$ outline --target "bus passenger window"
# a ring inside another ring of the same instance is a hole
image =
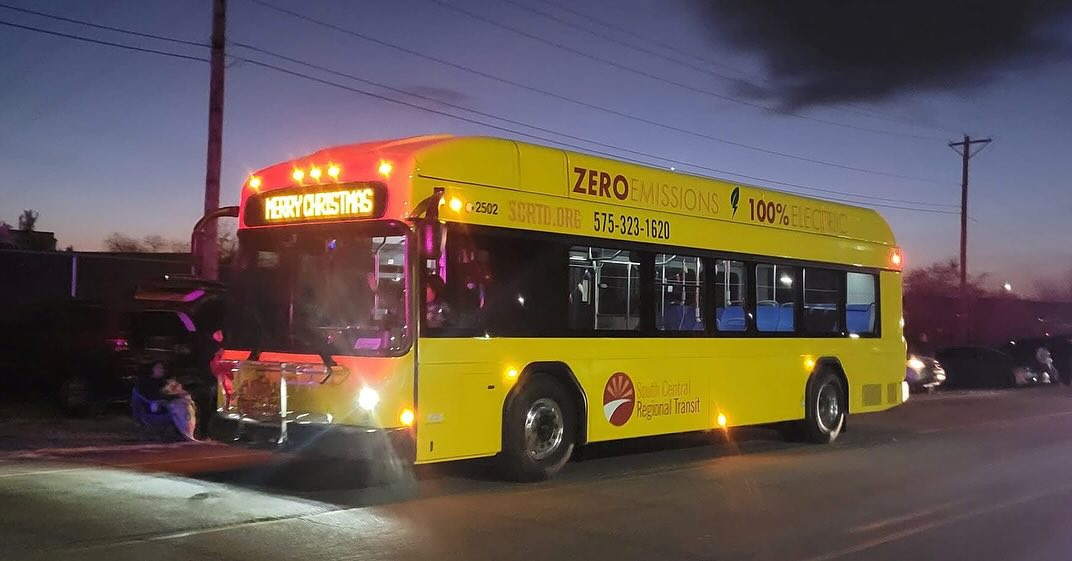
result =
[[[793,332],[795,328],[795,287],[797,276],[796,267],[767,264],[758,264],[756,268],[756,313],[755,318],[757,330],[761,332]]]
[[[850,334],[863,335],[873,335],[877,333],[875,276],[871,274],[847,272],[846,287],[846,328]]]
[[[640,300],[639,255],[632,251],[582,246],[572,246],[569,251],[569,325],[570,329],[593,330],[638,330],[640,325]]]
[[[716,260],[714,273],[715,293],[716,329],[721,332],[742,332],[747,330],[745,299],[746,290],[745,267],[744,262],[728,260]]]
[[[836,271],[809,267],[804,270],[803,315],[802,319],[804,332],[811,334],[827,334],[840,332],[840,297],[841,273]]]
[[[657,254],[655,258],[655,281],[657,294],[656,307],[656,329],[663,331],[704,331],[703,314],[704,305],[702,288],[703,262],[699,257],[693,257],[668,254]]]

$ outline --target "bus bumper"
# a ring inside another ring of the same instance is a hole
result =
[[[218,414],[213,418],[210,428],[210,434],[213,439],[223,443],[270,449],[300,455],[352,460],[388,460],[412,464],[416,457],[416,443],[412,430],[404,428],[378,429],[345,425],[317,423],[302,424],[294,422],[287,423],[285,434],[279,421],[270,423]]]

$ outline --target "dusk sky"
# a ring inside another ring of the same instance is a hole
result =
[[[654,164],[759,185],[768,184],[694,166],[863,196],[824,195],[903,208],[877,208],[891,224],[912,266],[958,255],[960,158],[946,145],[965,132],[996,140],[971,162],[969,267],[973,273],[990,272],[995,286],[1007,280],[1027,291],[1032,279],[1054,276],[1072,267],[1072,184],[1072,32],[1066,10],[1035,24],[1023,49],[952,60],[964,73],[941,69],[921,78],[908,73],[885,83],[866,77],[840,88],[841,74],[819,74],[822,88],[784,88],[800,60],[792,45],[746,39],[763,32],[762,20],[721,18],[718,9],[693,0],[368,0],[230,0],[228,53],[515,131],[506,132],[395,104],[233,59],[227,69],[222,204],[236,204],[240,185],[249,171],[330,145],[439,132],[504,136],[542,143],[518,133],[527,133]],[[40,211],[39,229],[56,232],[60,246],[96,251],[110,232],[186,239],[203,206],[209,65],[0,26],[0,219],[14,224],[22,208]],[[0,0],[0,4],[199,43],[209,40],[211,0]],[[0,8],[0,21],[203,58],[209,49],[127,35]],[[265,2],[425,55],[480,71],[485,77],[270,9]],[[675,131],[493,80],[489,75],[691,133]],[[315,69],[236,46],[240,42],[324,67]],[[412,97],[329,73],[325,68],[417,94]],[[613,146],[618,150],[523,127],[516,121]],[[704,135],[798,157],[791,158],[699,137]],[[819,196],[823,193],[772,184],[776,188]],[[1058,54],[1036,57],[1035,46]],[[850,170],[801,158],[868,170]],[[516,28],[503,30],[480,17]],[[552,20],[518,5],[552,15]]]

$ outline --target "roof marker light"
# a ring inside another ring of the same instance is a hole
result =
[[[292,172],[292,177],[295,181],[301,183],[304,178],[304,171],[299,168],[295,168]]]
[[[309,172],[310,177],[314,180],[320,181],[319,180],[322,174],[321,168],[317,167],[312,167]]]
[[[378,167],[378,173],[386,178],[388,178],[393,170],[393,166],[389,161],[381,160]]]
[[[262,178],[256,175],[251,175],[248,181],[249,188],[256,190],[260,188],[262,184]]]
[[[338,179],[341,170],[339,166],[335,164],[329,164],[327,168],[327,172],[329,176],[333,179]]]

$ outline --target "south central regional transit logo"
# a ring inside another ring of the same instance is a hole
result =
[[[615,372],[608,380],[605,387],[603,397],[603,410],[605,418],[614,426],[623,426],[631,417],[635,407],[635,395],[633,383],[627,374],[620,372]]]

